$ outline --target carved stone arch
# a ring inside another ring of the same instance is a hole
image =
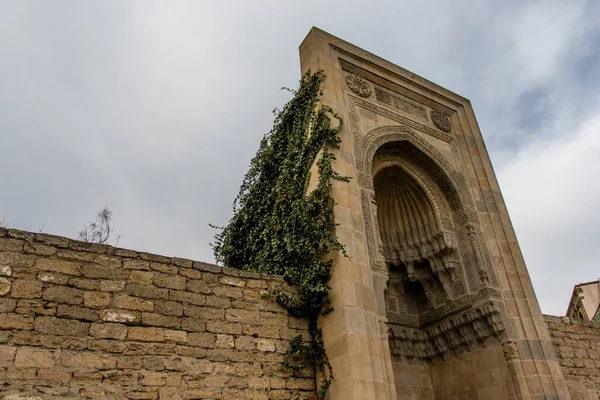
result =
[[[371,130],[357,144],[357,162],[359,182],[363,201],[363,214],[365,218],[370,259],[372,267],[381,271],[386,269],[383,257],[379,253],[384,248],[379,230],[373,182],[374,175],[388,162],[395,163],[419,185],[432,207],[436,217],[442,224],[444,232],[453,232],[445,235],[450,242],[459,244],[463,268],[455,269],[458,274],[466,273],[466,282],[454,282],[450,291],[455,295],[472,292],[478,287],[498,284],[493,270],[490,253],[483,240],[483,231],[464,174],[460,172],[431,144],[410,128],[402,126],[387,126]],[[398,154],[394,155],[394,146],[397,146]],[[375,161],[376,154],[380,159]]]
[[[430,161],[433,169],[427,171],[432,174],[436,184],[440,187],[456,216],[460,214],[474,215],[474,207],[465,184],[465,177],[453,167],[436,148],[408,127],[399,126],[374,128],[362,138],[359,146],[358,167],[361,185],[373,190],[373,160],[376,152],[384,145],[395,142],[407,142]]]
[[[452,229],[453,225],[449,206],[437,186],[417,168],[406,161],[392,155],[383,154],[374,156],[372,172],[373,176],[377,175],[383,169],[394,167],[398,168],[411,178],[411,179],[421,190],[429,202],[434,212],[436,219],[444,229]]]

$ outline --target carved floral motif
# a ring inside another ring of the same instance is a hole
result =
[[[367,80],[357,75],[353,74],[348,74],[346,77],[346,82],[349,88],[355,93],[362,97],[366,98],[371,96],[372,90],[370,85]]]
[[[518,343],[514,340],[509,340],[511,339],[504,341],[502,344],[503,351],[505,359],[509,360],[518,358],[519,356]]]
[[[436,127],[445,132],[450,132],[451,130],[451,124],[450,120],[448,116],[436,110],[432,110],[431,113],[431,117],[432,121]]]

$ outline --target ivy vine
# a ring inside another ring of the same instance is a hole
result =
[[[212,245],[217,262],[235,268],[280,275],[299,288],[299,295],[293,297],[281,291],[270,293],[274,300],[287,309],[290,315],[308,319],[310,342],[303,342],[301,335],[293,338],[283,364],[296,372],[313,364],[320,371],[322,378],[318,398],[323,399],[334,377],[331,365],[324,347],[321,329],[318,325],[318,317],[331,312],[328,281],[331,275],[332,260],[328,256],[335,251],[342,251],[345,255],[344,249],[335,236],[333,214],[335,202],[331,194],[332,180],[348,181],[347,177],[342,176],[333,170],[332,162],[335,158],[331,150],[340,146],[339,131],[342,125],[341,118],[329,107],[320,104],[324,74],[320,71],[306,74],[301,78],[298,90],[292,91],[293,97],[282,109],[273,111],[276,116],[272,130],[262,139],[258,152],[252,160],[234,203],[234,214],[228,225],[215,235],[215,241]],[[309,189],[311,170],[316,161],[318,173],[317,184]],[[337,126],[332,127],[332,119],[337,120]]]

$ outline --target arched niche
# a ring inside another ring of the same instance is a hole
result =
[[[362,139],[359,165],[359,182],[369,251],[380,318],[387,323],[390,335],[390,353],[399,359],[421,362],[442,358],[467,350],[491,337],[497,339],[504,329],[496,305],[489,302],[490,295],[498,292],[490,289],[496,283],[471,196],[465,184],[465,178],[432,146],[411,130],[399,127],[377,128]]]

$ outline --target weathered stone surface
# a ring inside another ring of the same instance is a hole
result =
[[[84,293],[84,306],[89,308],[96,309],[103,309],[108,307],[110,303],[111,297],[109,293],[103,292],[88,291]]]
[[[140,311],[150,311],[150,312],[154,310],[154,303],[151,301],[130,296],[126,294],[116,294],[113,300],[114,307],[125,309]]]
[[[63,286],[56,285],[52,285],[43,290],[43,294],[42,296],[44,300],[60,303],[70,304],[75,305],[83,303],[83,296],[84,292],[81,290]]]
[[[129,340],[151,342],[163,342],[165,338],[165,329],[160,328],[146,327],[130,327],[128,331],[127,339]]]
[[[17,280],[13,282],[11,292],[11,296],[15,298],[19,298],[32,299],[41,297],[42,289],[42,282],[35,280]]]
[[[106,310],[101,310],[100,314],[100,318],[104,321],[108,322],[127,323],[139,323],[141,320],[141,316],[138,312],[126,310],[112,310],[108,309]]]
[[[15,361],[15,366],[20,367],[49,368],[53,367],[55,363],[54,355],[53,351],[41,349],[25,347],[22,347],[17,350]]]
[[[90,326],[90,335],[97,338],[104,339],[106,338],[111,339],[124,340],[127,335],[127,328],[125,325],[117,323],[95,323]]]
[[[35,330],[42,333],[47,333],[62,336],[74,336],[83,337],[87,336],[90,324],[69,319],[50,317],[37,317],[35,320]]]
[[[263,337],[240,336],[246,324],[268,333],[277,319],[266,315],[266,325],[262,325],[260,312],[268,310],[285,315],[285,311],[268,300],[260,298],[260,291],[252,286],[268,287],[268,279],[256,274],[247,277],[234,270],[198,263],[199,269],[189,260],[173,259],[103,246],[73,245],[66,239],[50,237],[48,242],[35,242],[35,235],[26,234],[23,239],[11,239],[0,244],[7,247],[0,264],[0,288],[5,281],[5,293],[0,299],[0,380],[6,383],[2,390],[6,397],[8,387],[49,398],[175,399],[202,393],[211,398],[269,398],[269,389],[249,388],[247,376],[259,376],[281,362],[281,341],[261,342],[259,351],[256,343]],[[265,283],[247,285],[247,279]],[[277,389],[286,389],[285,378],[278,378],[284,381]],[[312,392],[298,389],[300,394]]]
[[[0,296],[2,296],[10,292],[12,283],[7,279],[5,278],[0,278]]]
[[[36,261],[36,267],[41,270],[52,271],[60,273],[67,275],[74,275],[78,276],[81,275],[81,264],[72,262],[47,258],[41,258]]]

